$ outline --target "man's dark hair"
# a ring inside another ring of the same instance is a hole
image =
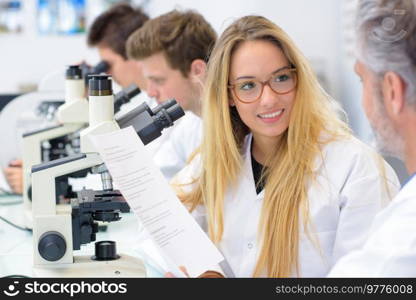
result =
[[[129,36],[146,22],[149,18],[142,10],[141,8],[134,8],[130,5],[126,3],[121,3],[113,6],[108,10],[103,13],[96,18],[89,30],[87,41],[89,46],[104,46],[109,48],[127,60],[126,47],[126,43]]]

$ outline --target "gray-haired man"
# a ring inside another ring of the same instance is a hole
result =
[[[357,22],[358,56],[355,69],[363,84],[362,104],[366,114],[376,134],[380,150],[403,159],[411,177],[391,203],[375,218],[367,241],[362,249],[354,252],[342,258],[332,270],[329,276],[338,277],[416,277],[416,176],[412,176],[416,173],[416,0],[361,0],[358,7]]]

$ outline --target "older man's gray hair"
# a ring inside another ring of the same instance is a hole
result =
[[[380,77],[382,77],[386,71],[393,71],[400,75],[407,85],[406,96],[408,103],[416,106],[416,0],[360,0],[359,3],[356,22],[358,59]]]

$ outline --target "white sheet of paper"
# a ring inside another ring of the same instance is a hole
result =
[[[132,127],[106,134],[93,136],[93,141],[112,176],[114,182],[118,187],[131,208],[137,216],[154,241],[158,245],[165,260],[171,271],[177,276],[183,275],[177,267],[182,266],[186,267],[190,276],[195,277],[208,270],[223,260],[222,255],[182,204],[160,171],[153,162],[150,155]]]

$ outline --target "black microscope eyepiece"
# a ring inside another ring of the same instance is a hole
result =
[[[120,111],[121,106],[124,104],[129,102],[132,98],[141,93],[141,91],[139,87],[135,84],[132,84],[127,87],[123,89],[115,95],[114,102],[114,111],[116,112]]]
[[[97,65],[93,67],[89,70],[90,74],[88,74],[88,75],[104,73],[108,71],[110,67],[110,66],[106,61],[102,61],[97,64]]]
[[[174,122],[186,114],[184,111],[176,101],[176,100],[172,99],[159,105],[152,110],[154,114],[153,118],[155,126],[161,131],[166,128],[172,126]]]
[[[166,109],[167,114],[169,115],[172,120],[172,122],[174,122],[180,118],[185,115],[185,113],[181,106],[177,103]]]
[[[163,130],[173,125],[175,121],[185,114],[183,110],[176,102],[176,100],[170,100],[169,102],[165,102],[152,109],[145,103],[143,103],[134,109],[117,119],[117,122],[121,128],[125,128],[129,126],[132,126],[139,136],[144,145],[148,144],[160,136]]]
[[[96,65],[92,67],[88,66],[86,63],[82,63],[80,66],[82,70],[82,74],[84,78],[86,86],[88,86],[89,76],[92,75],[96,75],[107,72],[110,68],[110,67],[109,63],[105,61],[101,61]]]
[[[71,80],[77,80],[82,79],[82,71],[79,65],[70,65],[66,70],[66,79]]]
[[[105,96],[112,95],[113,93],[111,76],[109,75],[89,75],[89,93],[88,91],[89,96]]]
[[[177,101],[174,99],[170,99],[160,104],[152,109],[153,115],[155,115],[160,111],[163,109],[167,109],[175,105],[177,105]]]

